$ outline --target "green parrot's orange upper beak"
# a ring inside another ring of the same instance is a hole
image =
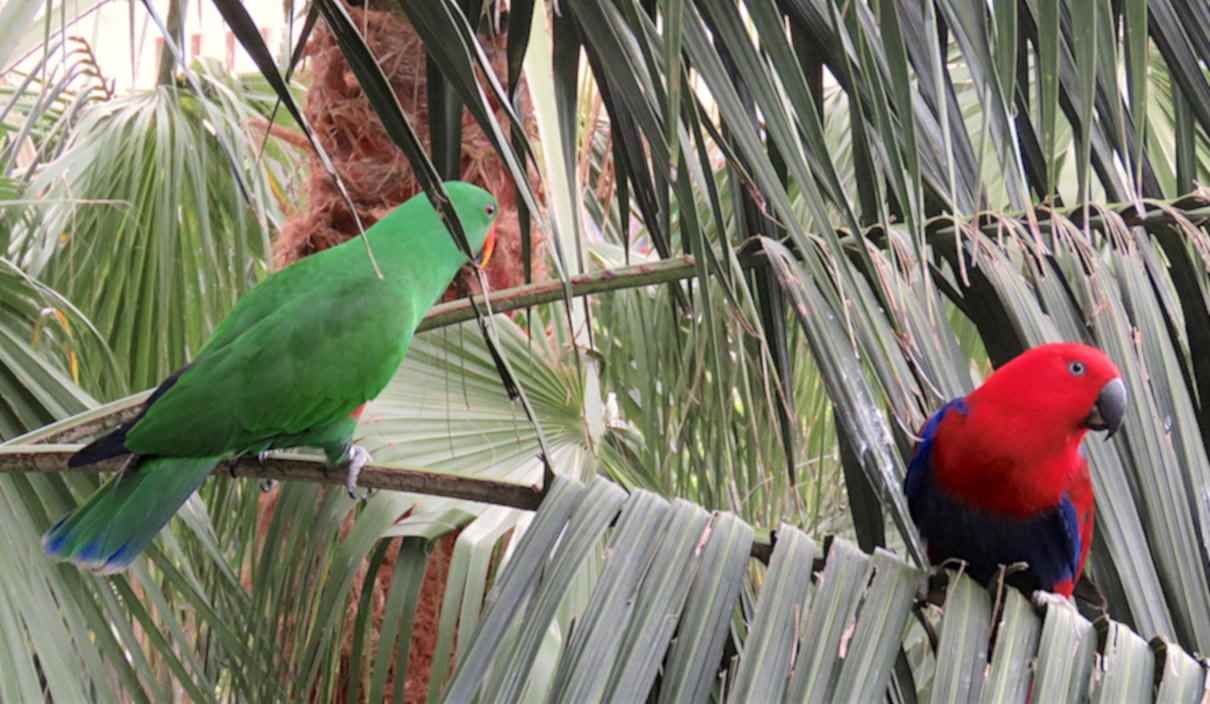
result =
[[[475,262],[480,269],[484,269],[487,267],[495,246],[497,237],[496,230],[496,224],[493,222],[484,241],[484,245],[480,253]]]

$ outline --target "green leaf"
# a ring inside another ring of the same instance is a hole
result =
[[[615,662],[608,688],[611,692],[638,692],[650,690],[657,676],[661,662],[676,629],[678,618],[705,557],[705,542],[713,530],[710,516],[699,507],[682,500],[676,500],[658,534],[664,536],[637,592],[637,601],[620,649],[620,658]]]
[[[845,653],[835,691],[836,697],[846,701],[865,701],[881,695],[886,689],[891,677],[893,664],[901,646],[901,635],[910,614],[910,606],[921,581],[921,572],[896,558],[891,553],[880,549],[873,556],[874,577],[865,596],[851,640],[842,649]]]
[[[1097,624],[1101,642],[1100,649],[1102,659],[1098,668],[1102,674],[1094,681],[1090,698],[1094,702],[1140,701],[1150,698],[1154,690],[1155,676],[1155,658],[1146,641],[1121,624],[1113,621],[1104,621]]]
[[[987,649],[991,632],[992,602],[987,591],[963,573],[951,579],[947,589],[941,625],[940,643],[936,654],[937,666],[932,685],[932,702],[958,701],[978,701],[982,696],[985,673],[988,664]]]
[[[728,627],[742,587],[753,539],[752,528],[731,514],[716,514],[712,521],[708,540],[703,549],[702,562],[686,600],[676,638],[669,650],[660,689],[660,701],[697,701],[705,698],[715,685],[716,672],[729,632]]]
[[[770,560],[769,570],[761,585],[760,594],[747,638],[741,648],[741,659],[734,683],[729,688],[730,702],[759,701],[776,701],[782,699],[789,681],[791,661],[800,628],[811,603],[808,591],[817,550],[815,544],[804,534],[790,526],[783,524],[776,533],[776,544]]]
[[[999,586],[1003,602],[995,628],[995,642],[986,682],[983,688],[982,702],[1024,702],[1029,701],[1033,668],[1033,659],[1038,647],[1043,624],[1028,600],[1019,590],[1005,586]]]
[[[874,567],[873,561],[848,542],[838,538],[832,541],[828,549],[825,567],[819,579],[819,586],[800,631],[798,651],[793,677],[790,683],[788,699],[792,701],[821,702],[831,701],[834,697],[842,650],[847,648],[853,633],[854,619]]]
[[[647,492],[639,491],[631,495],[623,506],[605,556],[602,576],[594,588],[592,598],[574,630],[561,658],[549,696],[557,701],[587,701],[600,699],[604,692],[613,666],[624,654],[619,647],[636,603],[640,580],[650,568],[658,546],[657,535],[669,510],[668,501]]]
[[[1155,666],[1162,673],[1155,699],[1158,704],[1166,704],[1178,702],[1195,701],[1204,695],[1206,675],[1205,667],[1196,661],[1175,644],[1161,639],[1153,639],[1150,645],[1156,656]]]
[[[1090,679],[1094,665],[1093,661],[1097,645],[1095,630],[1092,625],[1067,605],[1050,605],[1045,608],[1045,615],[1037,654],[1038,662],[1031,696],[1047,701],[1081,701],[1088,695]]]
[[[383,624],[378,643],[379,647],[375,660],[369,695],[370,701],[384,701],[386,678],[391,669],[391,661],[394,654],[394,701],[402,700],[402,690],[406,677],[413,620],[429,552],[428,541],[418,538],[404,538],[396,558],[395,568],[383,613]]]

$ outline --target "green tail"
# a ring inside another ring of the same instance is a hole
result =
[[[81,506],[58,521],[43,537],[43,548],[51,557],[72,562],[82,568],[102,574],[115,573],[126,569],[207,477],[220,458],[161,458],[146,459],[131,471],[124,472],[105,484]]]

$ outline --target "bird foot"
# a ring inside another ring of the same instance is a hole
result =
[[[1031,598],[1032,603],[1037,607],[1043,609],[1048,607],[1069,609],[1073,611],[1077,611],[1075,604],[1069,599],[1054,593],[1040,590],[1037,590],[1032,593]]]
[[[259,488],[262,493],[267,493],[273,490],[277,484],[277,480],[265,478],[259,482]],[[257,453],[256,458],[259,465],[263,468],[266,464],[270,454],[268,451],[264,451]]]
[[[365,501],[374,493],[374,489],[369,489],[363,494],[357,493],[357,479],[362,468],[372,460],[371,454],[364,448],[358,445],[351,445],[342,458],[347,465],[345,485],[349,497],[355,501]]]

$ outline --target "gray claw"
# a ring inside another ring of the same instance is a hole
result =
[[[269,493],[276,485],[278,481],[268,478],[264,478],[259,483],[259,488],[262,493]],[[267,450],[256,453],[256,458],[259,465],[264,468],[270,456],[270,452]]]
[[[370,453],[359,445],[351,445],[345,454],[345,461],[347,465],[345,487],[350,498],[355,501],[365,501],[373,494],[373,490],[367,490],[364,495],[359,495],[357,491],[357,479],[362,468],[372,460]]]

